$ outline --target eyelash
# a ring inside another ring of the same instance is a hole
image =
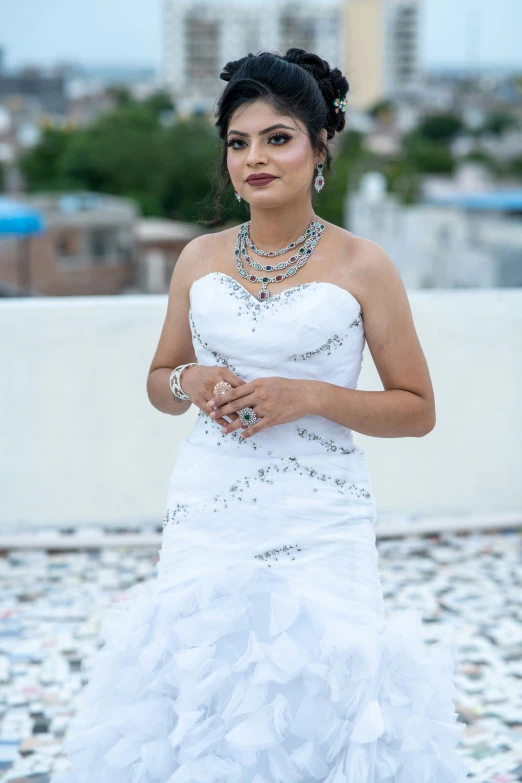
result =
[[[292,138],[290,135],[283,133],[276,133],[269,137],[269,142],[272,138],[281,137],[288,141]],[[226,147],[230,147],[236,142],[243,140],[235,138],[229,140]],[[283,146],[283,144],[277,144],[274,146]],[[237,150],[242,148],[233,147]]]

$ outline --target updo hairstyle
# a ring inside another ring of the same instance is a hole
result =
[[[242,105],[261,99],[271,105],[275,111],[301,121],[307,130],[313,150],[324,155],[325,171],[330,170],[332,156],[329,148],[320,135],[322,129],[326,128],[328,141],[345,128],[345,114],[334,106],[334,99],[345,97],[349,90],[349,83],[338,68],[331,68],[328,63],[316,54],[297,48],[289,48],[285,55],[268,51],[257,54],[250,53],[238,60],[227,62],[219,77],[228,83],[218,100],[214,115],[216,119],[215,126],[222,144],[220,161],[215,175],[219,186],[213,195],[215,219],[209,222],[213,225],[220,221],[222,209],[221,200],[231,182],[227,165],[227,137],[230,120],[234,112]],[[313,180],[309,183],[312,190]]]

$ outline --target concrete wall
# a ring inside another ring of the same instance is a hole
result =
[[[0,300],[0,355],[2,371],[0,390],[0,531],[20,525],[42,526],[111,523],[129,524],[162,523],[169,474],[176,458],[178,441],[191,430],[198,409],[176,418],[162,414],[148,403],[145,382],[166,311],[166,295],[116,297],[82,297]],[[522,513],[522,289],[481,289],[473,290],[425,290],[408,292],[416,325],[429,365],[437,401],[437,426],[424,438],[377,439],[356,433],[354,438],[366,451],[382,524],[395,515],[411,516],[491,515],[491,520]],[[383,388],[366,345],[359,389],[378,390]]]

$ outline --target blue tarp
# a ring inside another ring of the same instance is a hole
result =
[[[0,236],[25,236],[40,233],[45,230],[45,225],[43,217],[37,210],[20,202],[10,199],[4,197],[0,197]]]
[[[449,206],[455,206],[470,209],[506,212],[517,212],[522,211],[522,189],[501,189],[474,193],[468,193],[452,194],[428,197],[423,201],[426,203]]]

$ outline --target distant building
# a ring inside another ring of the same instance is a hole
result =
[[[226,84],[218,76],[228,60],[236,60],[250,52],[256,53],[262,49],[273,50],[283,53],[289,48],[294,46],[315,52],[335,65],[341,61],[343,41],[341,2],[337,0],[305,0],[286,2],[279,0],[231,0],[225,4],[218,0],[164,0],[163,21],[163,81],[176,100],[181,115],[199,110],[210,111],[217,96]]]
[[[216,0],[164,0],[163,15],[163,52],[162,75],[164,84],[173,94],[181,114],[211,110],[217,96],[225,85],[219,78],[220,71],[227,61],[264,50],[283,52],[294,46],[315,52],[345,72],[351,87],[351,106],[363,110],[378,100],[398,97],[419,87],[419,16],[421,0],[273,0],[230,0],[226,5]]]
[[[0,70],[0,103],[17,98],[22,99],[30,99],[37,104],[40,112],[52,115],[64,116],[67,111],[66,83],[63,74],[48,74],[38,69],[24,69],[16,74],[9,74]]]
[[[139,254],[139,267],[137,285],[140,291],[147,293],[164,293],[168,292],[173,269],[181,251],[188,242],[203,232],[194,224],[178,221],[154,218],[142,218],[136,222],[135,233]]]
[[[136,293],[168,293],[172,271],[184,245],[203,231],[196,224],[156,218],[141,218],[135,202],[124,198],[93,193],[67,193],[60,195],[50,194],[24,197],[24,201],[30,203],[43,215],[47,229],[44,234],[32,237],[31,241],[0,238],[0,296],[13,296],[24,294],[39,296],[106,295]]]
[[[350,93],[351,105],[361,110],[365,110],[378,101],[387,98],[399,98],[410,91],[418,89],[420,81],[419,52],[420,26],[419,22],[420,0],[345,0],[344,11],[345,44],[343,66],[351,86]]]
[[[46,296],[56,296],[124,293],[136,280],[138,268],[138,258],[134,227],[139,214],[135,202],[126,199],[89,193],[72,193],[60,195],[54,194],[24,197],[24,201],[36,207],[43,215],[48,229],[45,234],[32,238],[29,247],[29,282],[21,281],[19,265],[20,240],[3,238],[0,242],[0,287],[9,293],[23,286],[23,293]]]
[[[522,287],[522,189],[505,190],[489,189],[479,193],[453,190],[445,194],[427,196],[425,202],[412,205],[401,204],[395,195],[386,193],[379,173],[370,173],[364,177],[360,191],[349,196],[346,200],[345,225],[352,233],[369,238],[382,246],[396,265],[406,288],[449,288]]]

